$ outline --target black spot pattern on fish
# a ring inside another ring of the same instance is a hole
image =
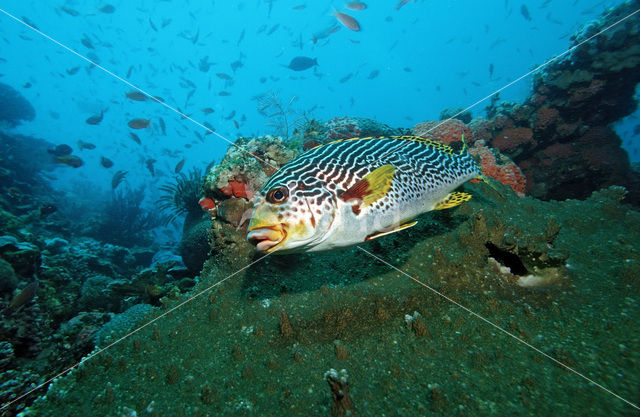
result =
[[[384,213],[397,208],[409,202],[424,198],[428,194],[448,185],[459,183],[462,178],[468,179],[481,176],[481,172],[468,152],[458,154],[450,147],[441,143],[420,137],[408,136],[365,138],[355,138],[332,142],[326,145],[310,149],[285,165],[268,180],[260,193],[264,196],[271,189],[284,185],[290,189],[291,200],[308,198],[317,206],[325,206],[331,196],[339,196],[361,179],[378,167],[390,164],[396,168],[391,186],[386,195],[371,206],[377,213]]]

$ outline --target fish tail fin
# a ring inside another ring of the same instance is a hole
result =
[[[488,178],[483,174],[485,173],[481,173],[476,179],[484,183],[490,187],[503,201],[505,198],[503,194],[495,185],[490,182]]]
[[[462,133],[461,136],[462,148],[460,152],[460,155],[465,155],[463,154],[469,153],[469,149],[468,145],[465,140],[464,135],[464,133]]]

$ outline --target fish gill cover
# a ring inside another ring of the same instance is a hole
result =
[[[637,89],[640,78],[640,1],[601,0],[472,2],[322,2],[257,0],[253,2],[104,2],[63,0],[49,4],[28,1],[0,6],[0,409],[1,415],[235,415],[634,415],[640,401],[639,273],[640,206]],[[286,243],[311,236],[310,241],[284,255]]]

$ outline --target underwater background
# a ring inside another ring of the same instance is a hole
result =
[[[638,415],[640,399],[640,258],[640,123],[637,85],[640,79],[640,1],[411,1],[341,2],[265,0],[209,1],[0,1],[0,399],[2,416],[79,415],[364,415]],[[263,185],[276,170],[306,150],[337,140],[357,137],[413,135],[461,148],[461,135],[491,184],[464,184],[473,199],[457,207],[420,216],[417,226],[349,249],[264,257],[246,240],[248,217]]]

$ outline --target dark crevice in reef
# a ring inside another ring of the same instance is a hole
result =
[[[488,241],[485,245],[488,250],[491,257],[492,257],[502,265],[510,269],[511,273],[515,275],[521,276],[528,275],[529,272],[517,254],[512,253],[499,248],[499,247]]]

